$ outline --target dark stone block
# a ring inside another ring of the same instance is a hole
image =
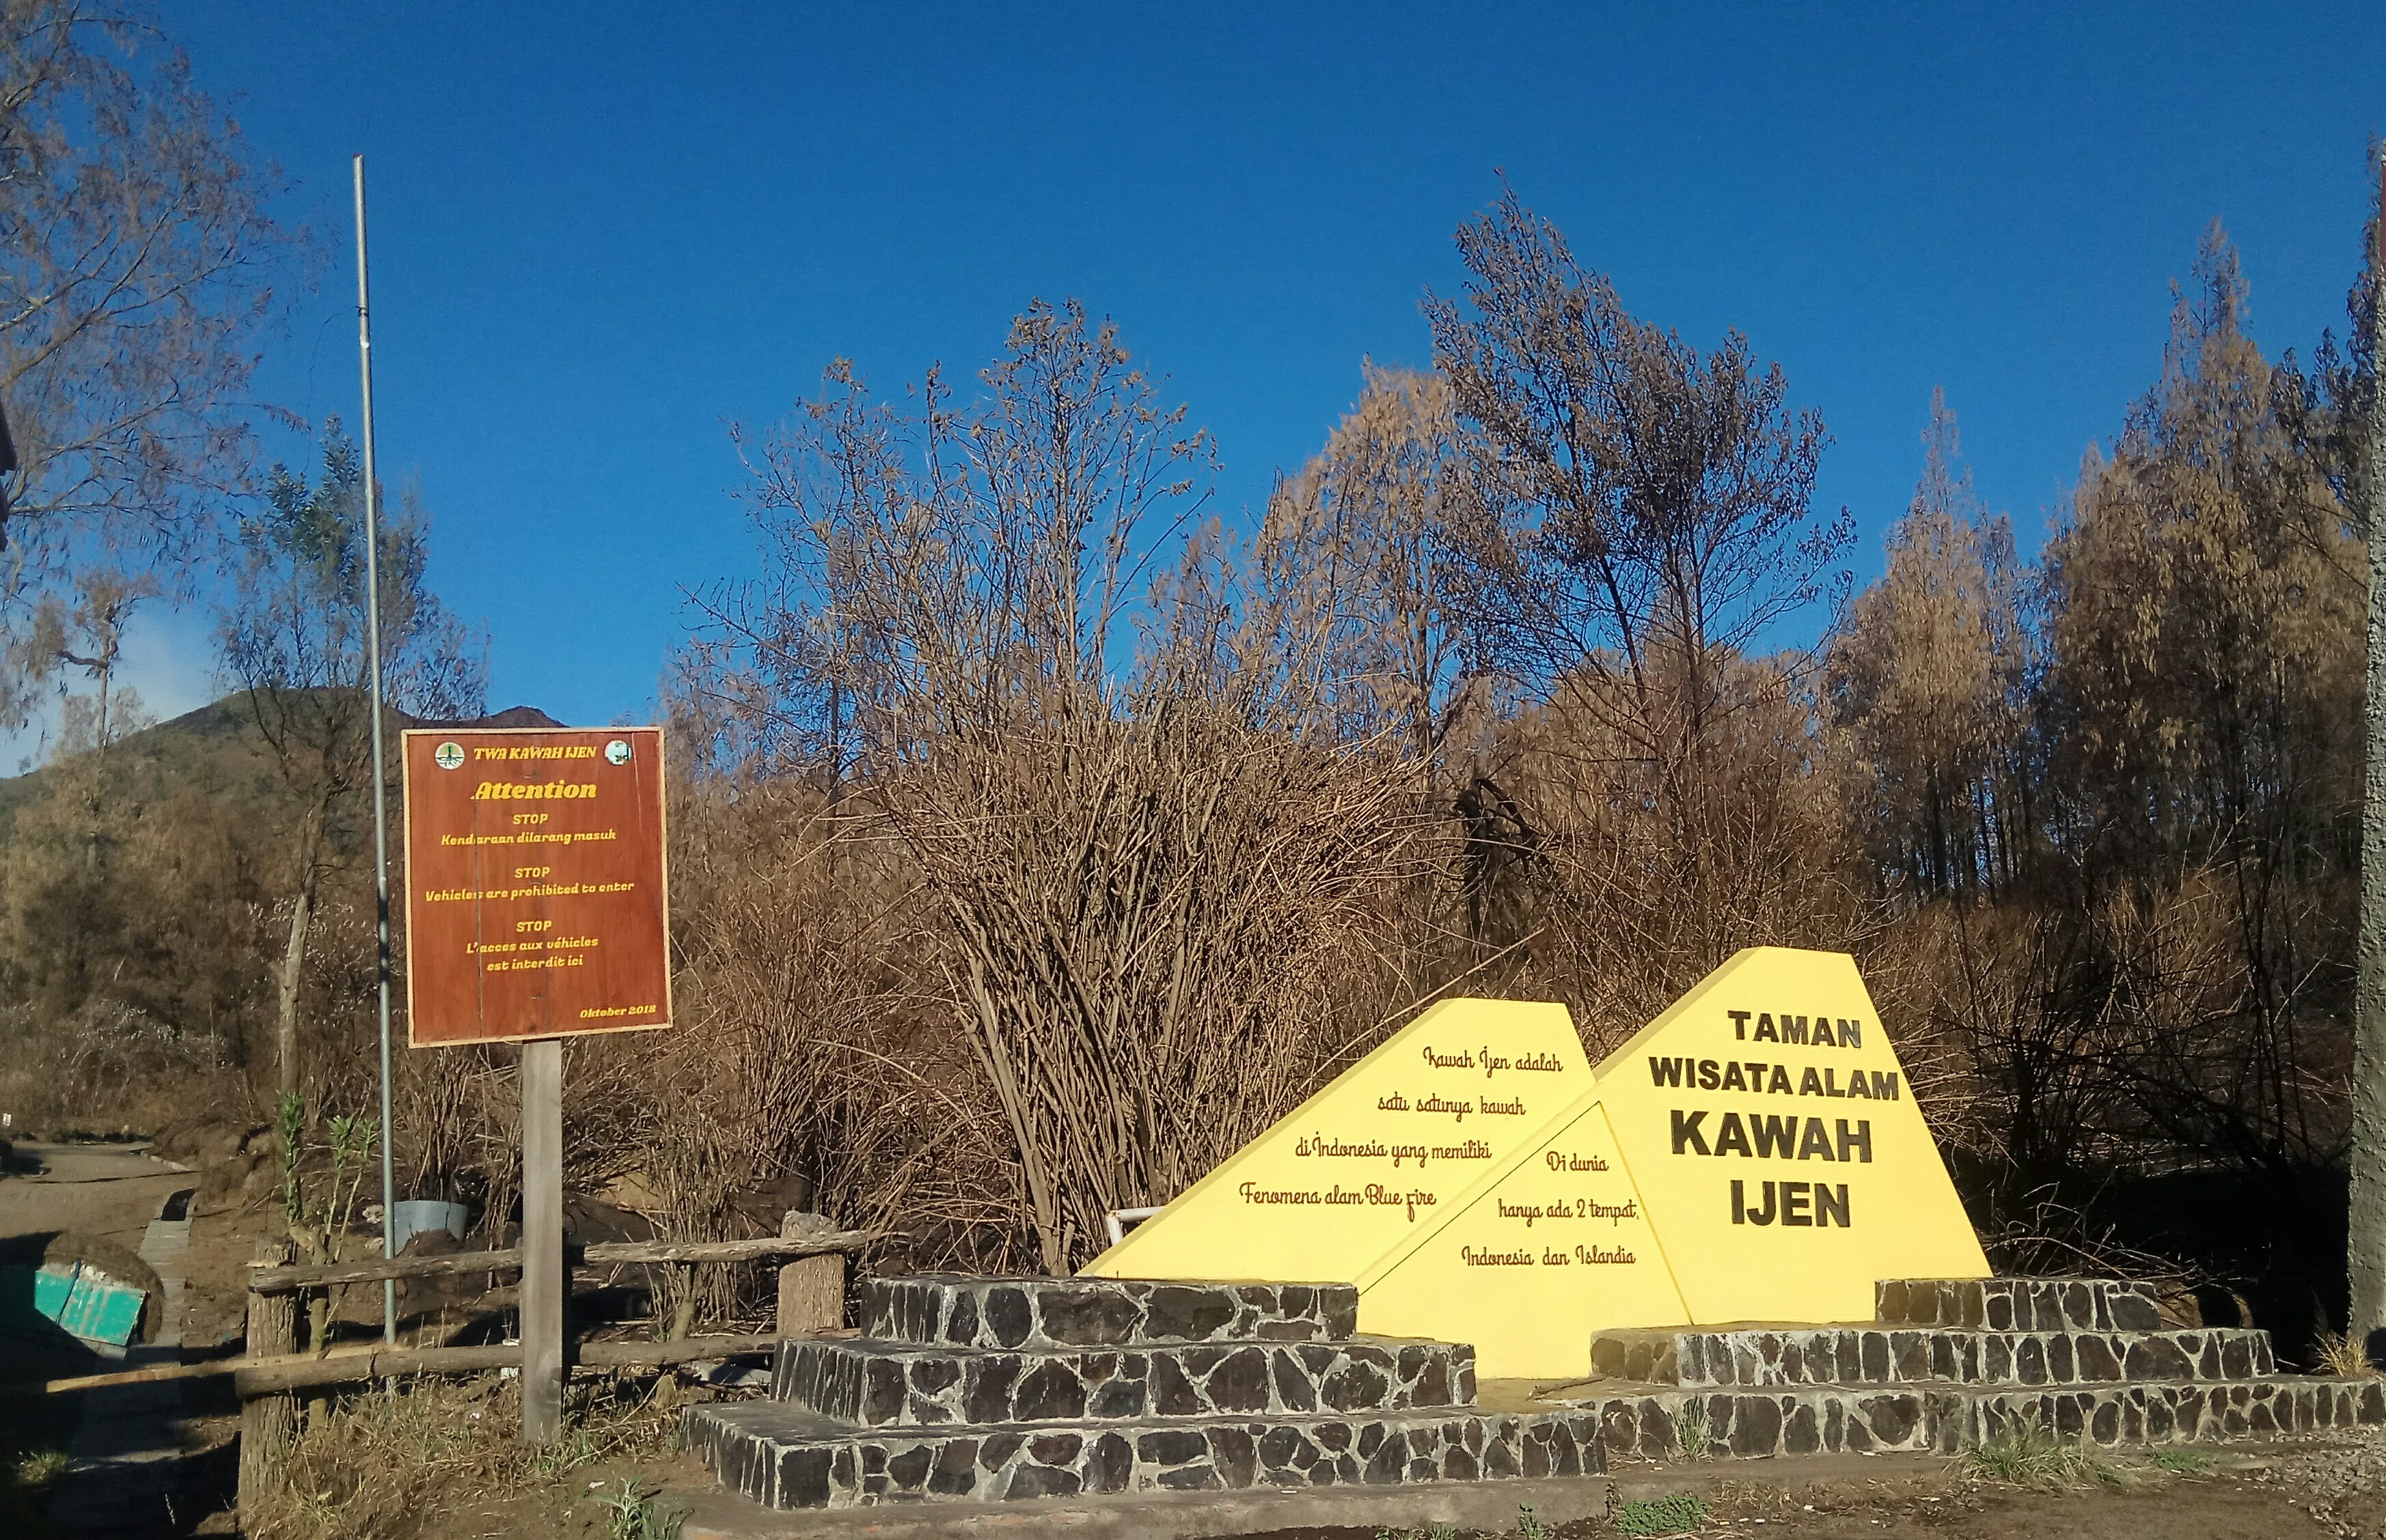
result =
[[[775,1492],[783,1507],[825,1507],[830,1497],[831,1451],[825,1448],[799,1448],[789,1452],[780,1462]]]
[[[2121,1366],[2115,1339],[2103,1335],[2091,1334],[2080,1336],[2076,1343],[2077,1375],[2080,1380],[2090,1382],[2110,1382],[2121,1378]]]
[[[1125,1490],[1131,1479],[1134,1464],[1134,1451],[1126,1439],[1116,1433],[1106,1433],[1097,1439],[1085,1467],[1084,1478],[1087,1491],[1112,1492]]]
[[[1481,1455],[1481,1468],[1484,1478],[1498,1480],[1513,1479],[1523,1474],[1514,1440],[1503,1438],[1488,1443]]]
[[[1446,1354],[1436,1352],[1429,1355],[1421,1371],[1413,1378],[1411,1393],[1413,1405],[1435,1406],[1462,1404],[1454,1394],[1450,1376],[1450,1358]],[[1471,1404],[1471,1395],[1465,1399]]]
[[[2089,1423],[2088,1435],[2095,1443],[2108,1446],[2117,1443],[2121,1436],[2120,1406],[2116,1399],[2100,1396],[2094,1403]]]
[[[1095,1420],[1119,1420],[1138,1418],[1144,1415],[1147,1408],[1147,1383],[1144,1380],[1121,1378],[1108,1381],[1096,1387],[1088,1398],[1086,1415]]]
[[[1278,1352],[1274,1358],[1272,1374],[1279,1402],[1288,1410],[1301,1412],[1314,1410],[1316,1406],[1314,1386],[1293,1354]]]
[[[866,1424],[878,1425],[891,1421],[900,1414],[904,1404],[904,1369],[899,1361],[887,1358],[867,1360],[863,1367],[863,1389],[860,1419]]]
[[[1207,1442],[1199,1431],[1183,1429],[1162,1429],[1143,1434],[1137,1441],[1137,1454],[1141,1460],[1154,1465],[1175,1466],[1206,1457]]]
[[[875,1444],[866,1444],[860,1446],[860,1473],[865,1478],[885,1473],[886,1452],[885,1446]]]
[[[2022,1338],[2016,1346],[2014,1358],[2014,1378],[2025,1384],[2041,1384],[2047,1383],[2048,1375],[2044,1340],[2036,1336]]]
[[[927,1477],[932,1462],[932,1449],[929,1445],[920,1444],[889,1458],[886,1462],[886,1471],[892,1486],[897,1490],[909,1493],[918,1491]]]
[[[1080,1479],[1074,1471],[1033,1464],[1023,1464],[1013,1470],[1004,1495],[1006,1499],[1025,1499],[1060,1496],[1074,1496],[1081,1490]]]
[[[1321,1446],[1330,1453],[1339,1454],[1351,1448],[1352,1433],[1349,1423],[1330,1422],[1318,1425],[1313,1431],[1313,1435]]]
[[[1293,1468],[1297,1458],[1306,1444],[1296,1428],[1279,1424],[1269,1429],[1259,1437],[1256,1446],[1256,1457],[1262,1467],[1271,1471]]]
[[[2220,1346],[2221,1372],[2224,1377],[2231,1379],[2250,1378],[2254,1372],[2252,1361],[2251,1345],[2244,1337],[2237,1337],[2224,1340]]]
[[[1890,1338],[1885,1333],[1868,1331],[1860,1333],[1862,1365],[1859,1379],[1876,1382],[1888,1380],[1890,1370]]]
[[[936,1395],[954,1384],[961,1375],[961,1365],[959,1359],[950,1357],[924,1356],[911,1360],[909,1371],[910,1382],[913,1391],[926,1395]]]
[[[1247,1347],[1227,1356],[1209,1375],[1205,1383],[1209,1403],[1220,1412],[1260,1412],[1268,1409],[1268,1367],[1266,1352],[1257,1347]],[[1351,1409],[1335,1402],[1337,1409]]]
[[[1207,1409],[1174,1357],[1162,1355],[1153,1357],[1149,1400],[1154,1413],[1165,1417],[1181,1417],[1200,1415]]]
[[[1288,1319],[1309,1318],[1316,1309],[1318,1291],[1310,1286],[1301,1284],[1286,1284],[1278,1292],[1278,1308],[1282,1317]]]
[[[1357,1434],[1356,1453],[1363,1459],[1371,1458],[1381,1446],[1385,1438],[1386,1429],[1381,1423],[1370,1421],[1360,1426]]]
[[[1772,1455],[1777,1451],[1781,1434],[1781,1409],[1772,1398],[1749,1396],[1739,1398],[1736,1404],[1729,1446],[1732,1454],[1739,1456]]]
[[[1443,1457],[1441,1473],[1444,1479],[1459,1481],[1472,1481],[1479,1478],[1480,1469],[1476,1457],[1463,1446],[1452,1446],[1446,1449]]]
[[[1784,1422],[1783,1433],[1783,1449],[1786,1454],[1803,1454],[1817,1452],[1822,1446],[1815,1410],[1810,1402],[1802,1399],[1791,1408]]]
[[[1383,1437],[1373,1455],[1368,1457],[1362,1473],[1362,1481],[1368,1484],[1393,1484],[1399,1482],[1407,1460],[1408,1444],[1404,1434],[1394,1432]],[[1383,1430],[1378,1426],[1371,1426],[1369,1432],[1382,1435]],[[1363,1434],[1362,1444],[1363,1451],[1366,1437]]]
[[[1164,1285],[1153,1289],[1143,1327],[1148,1340],[1207,1341],[1234,1321],[1237,1312],[1233,1302],[1222,1290]]]
[[[927,1480],[930,1492],[941,1496],[966,1496],[974,1489],[976,1482],[976,1444],[974,1439],[957,1438],[947,1442],[937,1453],[935,1469]]]
[[[1024,1436],[1020,1434],[1004,1433],[988,1435],[982,1441],[979,1451],[979,1464],[987,1471],[997,1471],[1011,1461],[1023,1446]]]
[[[1132,1299],[1112,1291],[1049,1289],[1040,1292],[1038,1300],[1043,1333],[1050,1342],[1075,1346],[1122,1346],[1131,1341],[1140,1314]]]
[[[1071,1433],[1039,1434],[1031,1437],[1028,1444],[1029,1458],[1038,1464],[1049,1466],[1071,1465],[1075,1461],[1084,1446],[1083,1436]]]
[[[1216,1473],[1205,1465],[1193,1465],[1163,1471],[1155,1478],[1155,1484],[1163,1488],[1177,1490],[1200,1490],[1216,1489],[1222,1484]]]
[[[1231,1488],[1248,1487],[1253,1484],[1256,1472],[1257,1458],[1255,1441],[1250,1433],[1235,1426],[1210,1429],[1208,1435],[1212,1462],[1225,1485]]]
[[[997,1346],[1014,1349],[1025,1343],[1034,1326],[1033,1313],[1025,1291],[1011,1285],[998,1285],[987,1290],[986,1305],[986,1323]]]
[[[1995,1331],[2016,1330],[2015,1305],[2012,1296],[2004,1291],[1990,1291],[1983,1294],[1981,1317],[1988,1329]]]
[[[1361,1361],[1350,1361],[1325,1378],[1319,1388],[1322,1401],[1335,1410],[1348,1412],[1380,1409],[1386,1407],[1389,1384],[1383,1373],[1373,1365]]]
[[[2171,1335],[2141,1337],[2129,1345],[2125,1354],[2124,1364],[2127,1377],[2135,1380],[2182,1380],[2193,1377],[2193,1365],[2179,1341]]]
[[[1083,1418],[1086,1408],[1086,1388],[1065,1360],[1055,1358],[1043,1360],[1022,1380],[1013,1396],[1013,1419],[1022,1421],[1051,1421]]]
[[[971,1373],[963,1396],[964,1416],[974,1424],[995,1424],[1012,1421],[1013,1387],[1023,1364],[1019,1357],[1008,1354],[988,1354],[970,1359]]]
[[[977,1339],[979,1318],[976,1297],[973,1292],[957,1292],[953,1299],[950,1316],[944,1334],[946,1342],[963,1346],[973,1345]]]

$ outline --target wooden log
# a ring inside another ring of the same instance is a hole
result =
[[[732,1263],[855,1251],[883,1237],[878,1232],[827,1232],[797,1235],[721,1242],[656,1241],[593,1244],[582,1248],[581,1260],[587,1265],[638,1263]]]
[[[521,1266],[519,1247],[434,1256],[366,1259],[327,1266],[266,1266],[254,1262],[245,1285],[252,1294],[284,1294],[305,1289],[360,1283],[446,1276],[471,1272],[512,1271]]]
[[[463,1374],[521,1365],[522,1354],[517,1344],[483,1346],[411,1349],[381,1348],[326,1356],[300,1355],[269,1363],[234,1363],[235,1388],[243,1399],[270,1397],[287,1391],[429,1373]]]
[[[243,1406],[236,1501],[243,1529],[251,1529],[259,1516],[261,1506],[280,1484],[296,1426],[295,1399],[285,1394],[255,1396]],[[251,1293],[247,1302],[245,1354],[252,1358],[289,1358],[296,1348],[296,1300],[293,1295]],[[258,1242],[255,1262],[265,1269],[290,1263],[293,1248],[289,1240],[270,1238]]]
[[[415,1375],[467,1374],[519,1366],[521,1355],[518,1344],[464,1347],[342,1350],[320,1358],[309,1351],[260,1358],[236,1358],[59,1379],[24,1387],[27,1393],[65,1394],[168,1381],[232,1375],[242,1396],[263,1397],[302,1388]],[[583,1344],[574,1355],[581,1367],[592,1372],[629,1367],[658,1367],[699,1360],[763,1355],[775,1350],[777,1334],[698,1336],[670,1342],[600,1342]]]
[[[632,1367],[658,1367],[699,1360],[766,1354],[774,1351],[779,1339],[775,1334],[697,1336],[672,1342],[585,1342],[579,1345],[575,1353],[577,1367],[589,1370]]]
[[[577,1266],[687,1263],[732,1263],[851,1252],[883,1237],[876,1232],[830,1232],[724,1242],[660,1241],[602,1243],[569,1248],[570,1259]],[[394,1279],[427,1278],[473,1272],[515,1271],[522,1265],[519,1247],[425,1257],[373,1258],[324,1266],[270,1266],[253,1262],[245,1285],[251,1293],[270,1294]]]
[[[783,1337],[838,1329],[845,1323],[846,1258],[838,1252],[831,1251],[797,1258],[778,1270],[777,1328]],[[791,1209],[783,1217],[782,1239],[798,1239],[835,1233],[832,1221],[822,1216]]]

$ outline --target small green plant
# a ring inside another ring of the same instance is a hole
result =
[[[69,1457],[63,1451],[52,1448],[30,1451],[18,1456],[11,1465],[11,1479],[19,1488],[29,1491],[38,1491],[54,1484],[67,1473],[70,1466]]]
[[[1685,1458],[1693,1460],[1703,1460],[1712,1454],[1714,1443],[1712,1424],[1705,1398],[1702,1396],[1689,1399],[1674,1411],[1671,1419],[1677,1445]]]
[[[1433,1526],[1431,1530],[1399,1530],[1382,1527],[1376,1532],[1375,1540],[1457,1540],[1459,1532],[1454,1525],[1444,1523]]]
[[[1532,1504],[1520,1504],[1520,1534],[1523,1540],[1551,1540],[1551,1531],[1538,1520]]]
[[[645,1491],[636,1480],[625,1478],[598,1499],[607,1513],[608,1540],[677,1540],[685,1516],[678,1511],[659,1507],[655,1496]]]
[[[1611,1504],[1609,1518],[1611,1525],[1620,1534],[1635,1536],[1659,1536],[1690,1534],[1702,1526],[1710,1509],[1706,1501],[1691,1494],[1675,1494],[1654,1498],[1631,1499]]]
[[[2185,1475],[2199,1475],[2210,1471],[2216,1462],[2216,1457],[2206,1451],[2177,1446],[2156,1446],[2149,1451],[2148,1458],[2152,1464],[2168,1473]]]
[[[1990,1437],[1966,1451],[1963,1460],[1972,1474],[1980,1479],[2048,1490],[2075,1489],[2088,1484],[2120,1485],[2128,1481],[2127,1471],[2088,1443],[2066,1443],[2038,1423],[2011,1418]]]

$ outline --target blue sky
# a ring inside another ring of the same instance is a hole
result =
[[[1820,500],[1856,511],[1863,576],[1912,489],[1931,387],[1945,386],[1983,494],[2033,542],[2091,441],[2110,435],[2157,369],[2168,300],[2206,221],[2223,217],[2245,254],[2257,333],[2274,353],[2342,323],[2364,203],[2365,145],[2386,127],[2386,5],[1733,6],[348,6],[198,0],[170,9],[202,77],[296,184],[286,213],[332,237],[333,262],[266,355],[262,394],[314,419],[356,409],[347,157],[365,152],[371,182],[379,443],[385,481],[416,478],[434,517],[433,582],[492,635],[493,706],[531,703],[575,723],[649,715],[662,662],[689,622],[683,592],[753,570],[725,422],[776,419],[842,353],[890,390],[934,360],[973,373],[1030,296],[1074,296],[1111,317],[1219,438],[1227,510],[1252,504],[1316,446],[1358,390],[1361,359],[1425,363],[1420,292],[1459,282],[1450,233],[1509,177],[1640,314],[1706,345],[1736,325],[1831,427]],[[201,620],[157,616],[134,640],[156,707],[206,692]]]

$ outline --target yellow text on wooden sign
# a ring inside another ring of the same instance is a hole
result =
[[[1986,1276],[1988,1265],[1852,959],[1841,954],[1754,947],[1729,960],[1591,1072],[1563,1007],[1463,999],[1436,1006],[1088,1266],[1095,1276],[1355,1282],[1365,1332],[1474,1342],[1484,1375],[1562,1379],[1587,1373],[1589,1333],[1606,1327],[1870,1320],[1877,1278]]]

